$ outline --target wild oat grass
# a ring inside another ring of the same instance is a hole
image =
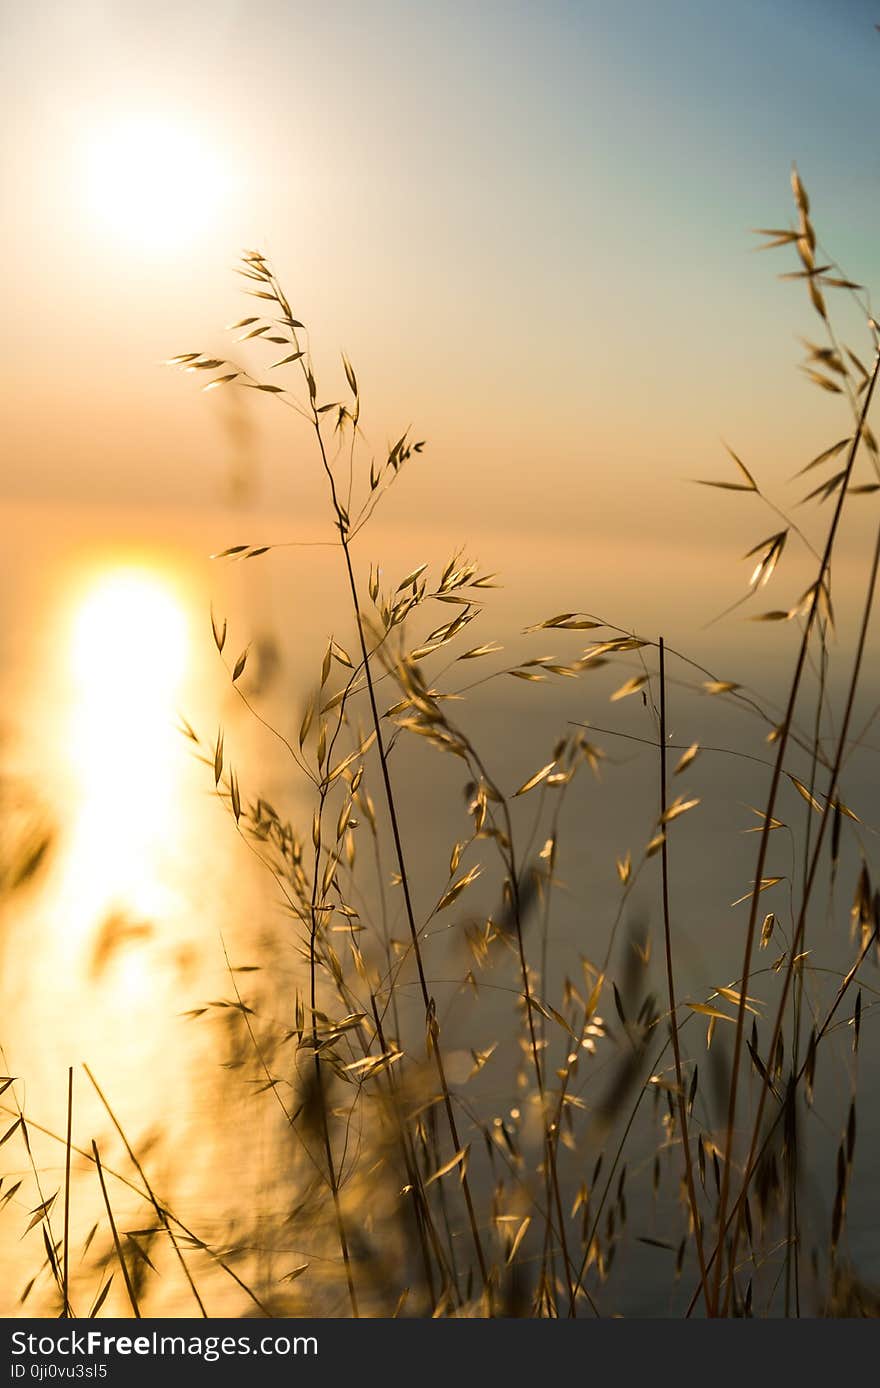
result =
[[[312,805],[311,823],[293,824],[229,761],[225,738],[184,728],[237,832],[275,880],[299,963],[292,983],[279,947],[253,975],[229,965],[229,998],[193,1004],[194,1026],[223,1011],[236,1057],[229,1085],[249,1078],[276,1115],[272,1211],[235,1238],[210,1240],[184,1225],[158,1192],[92,1072],[87,1074],[124,1146],[127,1166],[112,1172],[87,1149],[102,1196],[91,1304],[73,1306],[68,1256],[73,1074],[70,1078],[64,1189],[41,1197],[27,1218],[41,1229],[57,1314],[98,1314],[117,1271],[133,1315],[150,1306],[154,1246],[167,1240],[189,1313],[209,1314],[201,1275],[218,1267],[253,1314],[297,1315],[318,1304],[329,1314],[573,1317],[615,1314],[614,1290],[638,1247],[654,1249],[677,1314],[876,1314],[877,1301],[844,1255],[857,1128],[857,1063],[864,1017],[876,993],[862,978],[877,949],[878,909],[864,824],[843,798],[845,765],[866,737],[852,729],[880,555],[880,530],[870,553],[853,651],[833,649],[832,569],[843,514],[853,495],[880,490],[880,455],[867,421],[880,366],[878,335],[865,295],[818,246],[805,187],[794,172],[795,224],[761,233],[765,246],[792,249],[822,337],[806,344],[806,377],[849,412],[849,431],[806,464],[808,505],[828,517],[818,545],[762,490],[752,468],[731,451],[731,472],[703,485],[750,494],[777,527],[748,550],[753,569],[742,604],[785,586],[785,559],[799,545],[815,567],[810,585],[752,616],[798,631],[783,710],[649,635],[618,628],[578,606],[526,625],[522,639],[560,644],[505,665],[500,643],[470,635],[495,579],[458,552],[436,573],[423,563],[389,583],[357,544],[380,502],[425,447],[406,432],[376,459],[365,440],[357,372],[343,355],[340,392],[316,381],[308,337],[267,257],[248,251],[240,264],[256,309],[233,325],[238,343],[230,360],[186,351],[171,363],[207,377],[206,391],[245,389],[270,395],[310,437],[325,486],[351,616],[351,642],[330,638],[296,731],[272,728],[278,758]],[[755,865],[745,892],[739,973],[690,998],[679,983],[681,947],[670,861],[690,851],[679,825],[704,811],[686,779],[705,750],[694,740],[672,743],[667,706],[671,691],[733,705],[763,726],[767,741],[742,757],[754,771]],[[632,807],[633,836],[646,815],[654,824],[641,849],[618,856],[619,895],[604,952],[556,991],[549,924],[566,847],[564,809],[579,778],[598,776],[616,737],[655,758],[655,790],[646,811]],[[471,738],[460,675],[472,667],[490,672],[470,685],[517,679],[547,698],[565,681],[611,677],[610,703],[641,702],[643,734],[566,722],[543,763],[513,791]],[[406,739],[420,740],[456,765],[469,829],[432,853],[447,864],[442,890],[416,879],[396,768]],[[808,1124],[821,1062],[848,1097],[830,1189],[830,1228],[813,1230],[804,1201]],[[834,973],[813,959],[817,931],[847,932],[834,891],[840,870],[857,863],[846,967]],[[866,325],[867,353],[840,342],[827,296],[849,295]],[[454,980],[438,980],[435,928],[452,919],[468,953]],[[658,892],[661,965],[631,911],[636,883]],[[249,653],[230,655],[225,620],[212,616],[214,645],[242,702],[263,718],[242,686]],[[114,1218],[114,1187],[143,1201],[144,1227],[121,1234]],[[29,1148],[29,1122],[5,1079],[11,1122],[0,1140]],[[227,563],[273,562],[269,545],[238,544],[216,557]],[[665,1200],[663,1221],[632,1231],[629,1210]],[[450,1021],[438,998],[470,997],[466,1021]],[[312,1255],[292,1266],[284,1251],[290,1227]],[[766,893],[786,881],[789,908],[765,909]],[[272,346],[265,370],[239,361],[239,355]],[[781,807],[790,788],[806,808],[800,819]],[[484,1092],[470,1084],[491,1065],[498,1078]],[[836,706],[830,668],[846,661]],[[0,1192],[10,1219],[18,1186]],[[783,837],[796,868],[782,865]],[[64,1235],[51,1220],[62,1204]]]

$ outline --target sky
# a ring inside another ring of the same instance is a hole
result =
[[[721,494],[685,485],[691,476],[728,476],[724,439],[774,486],[837,434],[842,408],[797,377],[798,335],[819,329],[799,287],[777,281],[785,256],[756,255],[750,228],[790,222],[789,167],[797,159],[822,237],[855,280],[878,283],[880,258],[874,233],[879,168],[872,120],[880,42],[869,3],[650,3],[321,3],[43,3],[3,8],[0,53],[6,112],[0,140],[3,198],[3,462],[0,497],[49,504],[204,508],[228,498],[230,476],[247,469],[253,506],[301,520],[319,512],[321,492],[303,437],[266,399],[210,396],[159,364],[173,352],[230,350],[222,327],[248,311],[232,266],[244,245],[271,254],[310,337],[328,393],[340,387],[340,349],[355,362],[364,397],[364,427],[377,453],[410,422],[430,446],[392,505],[400,524],[444,518],[460,534],[553,535],[607,545],[649,535],[674,548],[697,543],[717,521]]]

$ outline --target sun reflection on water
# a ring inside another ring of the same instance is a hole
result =
[[[76,782],[75,809],[68,854],[69,869],[64,887],[68,931],[75,940],[111,912],[124,912],[127,919],[166,917],[174,904],[163,861],[181,833],[181,796],[175,792],[182,749],[175,723],[188,658],[188,623],[185,608],[168,579],[147,569],[117,568],[99,575],[86,589],[73,615],[70,645],[71,697],[68,738],[70,766]],[[137,971],[125,970],[129,986],[137,980]]]
[[[34,1159],[51,1190],[66,1118],[68,1067],[75,1073],[74,1143],[85,1151],[96,1138],[110,1170],[126,1170],[126,1152],[81,1067],[87,1064],[166,1197],[199,1224],[212,1219],[225,1196],[215,1185],[218,1166],[250,1180],[254,1176],[225,1115],[251,1101],[250,1089],[226,1066],[238,1057],[223,1016],[200,1016],[200,1007],[231,990],[223,936],[235,963],[255,961],[263,938],[264,879],[247,855],[239,854],[211,776],[180,732],[184,717],[202,732],[222,720],[244,762],[253,751],[215,679],[215,654],[198,630],[206,606],[198,572],[167,545],[135,540],[68,556],[50,572],[51,592],[23,615],[36,640],[32,666],[14,694],[26,731],[20,763],[50,809],[55,832],[51,856],[27,892],[0,901],[0,1008],[4,1073],[21,1077],[18,1091],[33,1123]],[[34,1236],[22,1243],[20,1224],[0,1220],[0,1315],[7,1291],[17,1295],[33,1273]],[[92,1170],[83,1162],[73,1168],[73,1242],[82,1247],[103,1208]],[[142,1227],[144,1203],[125,1182],[114,1182],[111,1196],[122,1227]],[[51,1285],[44,1277],[27,1303],[33,1314],[54,1313]],[[75,1284],[77,1311],[94,1300],[92,1261],[83,1259],[83,1285]],[[155,1304],[180,1312],[172,1280],[159,1279]],[[42,1197],[36,1185],[15,1199],[25,1216]],[[248,1117],[255,1134],[276,1117],[269,1108]],[[125,1297],[113,1287],[107,1305],[115,1315],[126,1313]],[[12,1140],[3,1147],[19,1176],[21,1159]]]

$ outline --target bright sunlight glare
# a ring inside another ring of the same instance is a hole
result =
[[[163,575],[145,569],[123,567],[101,574],[86,590],[73,615],[70,652],[73,683],[69,725],[70,755],[78,789],[70,855],[70,878],[66,885],[68,902],[81,930],[92,928],[102,912],[117,909],[151,915],[162,914],[169,904],[163,887],[162,848],[174,838],[183,740],[176,728],[179,696],[187,662],[188,618],[173,588]]]
[[[155,695],[178,685],[186,650],[186,619],[176,596],[162,579],[146,570],[121,568],[101,577],[85,595],[74,621],[73,657],[74,669],[80,683],[103,703],[133,702],[146,712]]]
[[[230,178],[217,152],[206,145],[195,130],[163,116],[138,116],[112,122],[92,134],[85,151],[84,188],[92,212],[113,237],[146,251],[165,251],[197,240],[219,213],[229,194]]]

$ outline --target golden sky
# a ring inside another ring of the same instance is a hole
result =
[[[840,433],[846,409],[798,377],[799,335],[819,329],[800,287],[775,280],[785,257],[754,255],[750,227],[788,223],[790,160],[798,158],[820,231],[858,280],[877,278],[868,118],[876,61],[866,7],[789,6],[676,4],[662,14],[651,4],[303,5],[270,1],[136,6],[77,0],[6,9],[1,22],[7,117],[0,137],[4,198],[3,493],[10,501],[202,510],[229,501],[234,476],[250,479],[249,502],[291,538],[310,538],[321,524],[322,491],[304,440],[282,410],[246,392],[202,396],[193,379],[159,367],[175,351],[230,352],[225,326],[249,310],[232,267],[241,247],[257,245],[273,257],[296,311],[309,327],[319,373],[334,392],[344,349],[359,371],[367,436],[377,453],[408,424],[430,444],[388,508],[400,532],[427,519],[453,541],[551,547],[559,537],[608,563],[625,552],[625,569],[659,545],[668,562],[730,560],[775,525],[751,500],[690,486],[691,477],[731,477],[726,439],[780,500],[789,474]]]

